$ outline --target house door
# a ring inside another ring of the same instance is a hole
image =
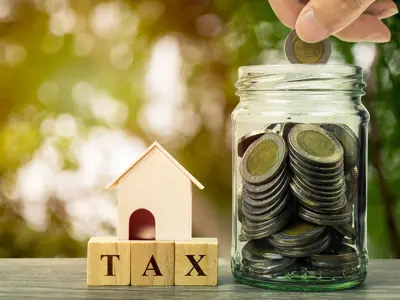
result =
[[[129,222],[129,240],[155,240],[155,219],[153,214],[149,210],[143,209],[138,209],[131,214]]]

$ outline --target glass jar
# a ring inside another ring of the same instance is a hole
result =
[[[242,283],[267,288],[286,290],[336,290],[360,285],[366,277],[368,260],[366,235],[367,173],[367,133],[369,114],[361,102],[364,85],[361,67],[345,65],[275,65],[271,66],[249,66],[239,68],[239,79],[236,85],[240,102],[232,114],[233,144],[233,234],[231,256],[231,266],[234,277]]]

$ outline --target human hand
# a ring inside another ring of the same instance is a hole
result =
[[[299,38],[306,42],[313,43],[318,42],[332,35],[333,35],[344,41],[353,42],[386,42],[390,40],[391,36],[390,30],[387,27],[381,20],[397,13],[398,9],[395,3],[390,0],[288,0],[269,0],[270,4],[276,15],[280,19],[282,23],[291,28],[295,28]]]

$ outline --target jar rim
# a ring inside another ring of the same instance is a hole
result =
[[[239,79],[246,76],[253,75],[258,72],[258,75],[271,75],[286,74],[309,73],[313,74],[320,73],[329,73],[333,75],[343,76],[352,75],[362,74],[362,68],[358,66],[354,65],[342,64],[274,64],[269,65],[255,65],[243,66],[239,67],[238,71]]]

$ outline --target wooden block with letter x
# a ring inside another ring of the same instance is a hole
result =
[[[88,242],[87,265],[87,286],[126,285],[130,285],[130,241],[121,241],[114,237],[92,237]]]
[[[131,241],[131,285],[145,286],[156,285],[174,285],[174,253],[175,249],[173,241]]]
[[[196,285],[207,286],[205,285],[213,286],[217,285],[218,269],[218,240],[215,238],[194,238],[189,241],[175,241],[175,285]]]

